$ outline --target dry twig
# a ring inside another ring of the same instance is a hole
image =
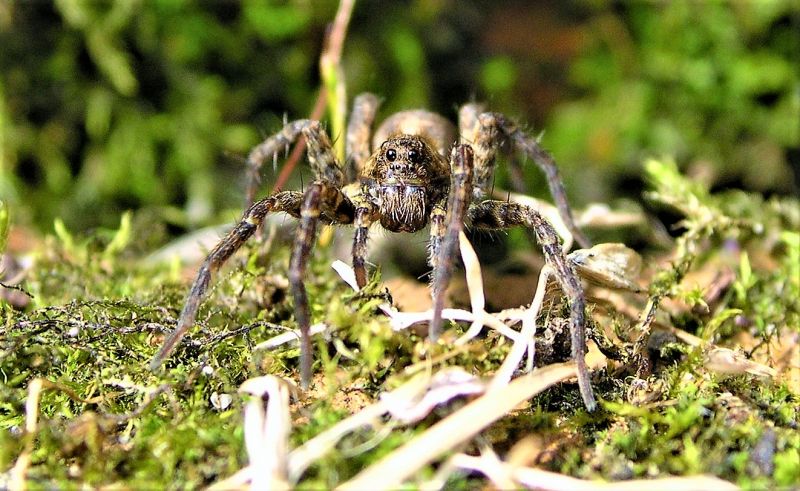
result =
[[[577,376],[577,370],[574,363],[563,363],[546,367],[532,374],[517,378],[508,385],[478,398],[466,406],[437,423],[428,430],[377,463],[361,472],[351,480],[342,484],[338,489],[395,489],[426,465],[440,457],[444,453],[472,438],[486,427],[512,410],[519,404],[559,382]]]

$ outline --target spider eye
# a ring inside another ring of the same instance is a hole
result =
[[[395,150],[390,148],[386,152],[386,159],[389,161],[395,161],[397,157],[397,154]]]
[[[415,164],[419,164],[422,160],[422,157],[421,152],[411,149],[413,150],[409,150],[408,155],[408,160]]]

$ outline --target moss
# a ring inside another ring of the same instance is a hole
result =
[[[248,378],[269,373],[296,380],[299,351],[294,345],[265,351],[257,344],[296,326],[286,278],[290,249],[286,244],[250,244],[220,273],[200,310],[195,327],[159,373],[144,368],[176,321],[189,286],[178,263],[152,264],[145,256],[179,228],[217,220],[213,210],[238,207],[236,193],[216,184],[241,178],[242,163],[219,155],[246,153],[265,133],[280,126],[278,114],[307,115],[317,92],[318,49],[337,2],[326,0],[310,11],[299,3],[265,6],[253,1],[237,7],[169,2],[144,3],[136,15],[125,3],[96,6],[65,0],[54,3],[21,3],[0,12],[0,74],[0,253],[5,253],[13,221],[54,229],[33,251],[34,265],[21,285],[9,285],[29,299],[19,304],[0,298],[0,488],[21,455],[31,455],[27,479],[32,488],[95,486],[196,488],[232,474],[246,463],[239,386]],[[796,87],[797,29],[792,29],[792,1],[780,0],[767,9],[719,3],[711,9],[688,2],[594,5],[574,26],[546,25],[569,11],[501,3],[489,10],[467,3],[452,17],[443,3],[360,5],[354,15],[346,59],[350,94],[369,89],[385,97],[384,113],[426,105],[447,114],[470,97],[487,98],[494,108],[528,120],[550,119],[544,141],[558,158],[565,177],[575,203],[629,193],[643,152],[666,151],[720,187],[739,182],[759,190],[795,191],[789,167],[797,132]],[[592,376],[603,410],[587,414],[574,383],[554,386],[487,429],[463,450],[475,454],[487,441],[501,456],[527,435],[540,436],[542,449],[531,464],[577,476],[610,480],[710,472],[750,489],[800,486],[797,370],[784,360],[797,354],[800,314],[800,212],[797,198],[770,198],[735,190],[717,192],[681,174],[677,162],[653,159],[645,164],[648,211],[679,217],[660,238],[648,228],[605,232],[621,242],[647,244],[646,297],[623,300],[641,318],[612,311],[608,338],[599,319],[591,335],[614,362]],[[362,293],[352,294],[331,271],[329,250],[317,247],[307,279],[313,322],[326,322],[330,332],[315,341],[315,393],[303,395],[293,407],[292,445],[299,445],[410,378],[412,372],[456,365],[488,378],[508,353],[509,342],[492,332],[456,349],[450,344],[464,328],[453,325],[436,345],[413,333],[394,333],[377,307],[386,300],[378,273]],[[409,440],[461,404],[454,401],[414,426],[355,432],[306,473],[300,487],[332,487]],[[725,377],[706,368],[703,350],[658,332],[658,325],[684,329],[706,343],[742,348],[742,356],[781,368],[775,384],[745,375]],[[489,48],[511,53],[535,16],[552,39],[587,39],[577,60],[550,50],[482,58]],[[713,300],[697,275],[730,270],[730,280]],[[26,399],[43,379],[36,431],[26,431]],[[564,305],[541,314],[542,332],[563,327]],[[538,110],[559,96],[553,92],[572,90],[571,100],[550,116]],[[485,483],[474,476],[450,476],[448,488],[474,488]],[[543,84],[537,66],[551,79],[570,78],[571,89]],[[344,113],[333,111],[331,135],[341,135]],[[473,36],[502,25],[508,37]],[[570,357],[566,344],[550,351],[554,360]],[[325,85],[345,82],[320,69]],[[527,245],[525,233],[514,231],[511,243]],[[220,406],[221,394],[233,398],[229,406]],[[569,77],[556,66],[572,64]]]
[[[264,351],[253,347],[294,325],[293,310],[285,291],[288,246],[251,244],[219,276],[198,317],[198,324],[159,374],[144,368],[177,316],[186,292],[186,283],[171,264],[153,266],[136,254],[137,216],[122,220],[119,228],[79,238],[60,225],[55,236],[45,240],[24,286],[36,296],[27,312],[6,309],[0,356],[0,464],[7,470],[28,447],[32,451],[28,479],[32,487],[72,487],[81,484],[162,487],[200,487],[230,475],[246,464],[239,385],[248,378],[266,373],[297,378],[298,349],[290,347]],[[673,342],[655,353],[662,358],[642,388],[656,390],[654,402],[636,406],[628,401],[631,382],[617,371],[598,371],[593,381],[604,408],[595,414],[585,413],[576,385],[556,385],[483,432],[482,438],[502,454],[527,435],[539,435],[545,444],[536,465],[576,476],[612,480],[710,472],[750,489],[797,485],[799,394],[785,382],[766,385],[745,375],[722,378],[704,369],[702,351]],[[767,201],[740,193],[713,194],[683,178],[669,162],[654,162],[648,167],[653,184],[652,200],[678,208],[684,218],[674,248],[657,254],[672,265],[654,276],[649,287],[650,299],[679,299],[696,306],[705,301],[703,295],[682,285],[683,278],[725,253],[733,239],[741,252],[734,266],[735,278],[712,312],[684,309],[675,318],[707,340],[722,344],[747,334],[750,356],[768,357],[783,333],[798,332],[798,281],[795,275],[797,217],[789,199]],[[308,287],[313,319],[330,325],[330,339],[316,341],[317,392],[293,407],[297,423],[291,441],[296,447],[374,399],[379,391],[399,385],[410,376],[402,370],[415,363],[462,366],[477,374],[489,375],[507,354],[507,343],[492,333],[457,351],[445,340],[433,346],[413,333],[394,333],[377,307],[386,300],[378,273],[360,294],[349,292],[331,270],[327,249],[322,247],[311,263]],[[300,487],[331,487],[408,441],[457,405],[441,408],[418,425],[377,432],[362,430],[351,435],[306,473]],[[25,436],[25,402],[33,379],[50,381],[41,397],[36,439]],[[233,396],[229,407],[214,406],[220,393]],[[452,478],[449,485],[469,488],[472,478]],[[614,324],[624,339],[629,326],[619,318]],[[739,315],[751,319],[747,325],[736,321]]]

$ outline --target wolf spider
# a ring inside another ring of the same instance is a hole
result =
[[[366,261],[369,226],[377,222],[390,232],[417,232],[430,223],[429,263],[432,268],[433,316],[428,330],[431,340],[438,336],[446,286],[450,276],[459,233],[463,226],[496,230],[520,225],[532,231],[570,304],[572,355],[578,367],[580,391],[587,409],[593,410],[596,406],[585,361],[585,300],[582,286],[566,256],[554,227],[536,210],[518,203],[486,199],[492,183],[496,151],[505,140],[522,153],[533,158],[544,171],[561,215],[576,240],[584,247],[590,246],[573,220],[554,160],[533,139],[502,114],[486,112],[477,104],[466,104],[459,112],[459,144],[454,126],[442,116],[423,110],[404,111],[388,117],[370,138],[379,103],[376,96],[364,93],[356,98],[346,136],[346,165],[336,159],[328,136],[318,120],[299,120],[286,124],[283,129],[253,149],[248,158],[250,181],[248,195],[252,203],[260,167],[303,135],[307,146],[307,156],[316,178],[304,191],[280,191],[249,205],[239,223],[214,247],[200,267],[176,327],[153,360],[150,368],[157,368],[192,325],[213,273],[252,236],[269,213],[284,212],[300,220],[290,261],[289,280],[301,342],[301,381],[307,387],[311,378],[310,311],[303,281],[318,223],[354,225],[355,229],[352,253],[357,284],[362,288],[367,282]]]

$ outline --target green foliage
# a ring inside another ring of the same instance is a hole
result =
[[[699,261],[715,258],[735,264],[738,270],[732,289],[733,294],[728,309],[720,309],[703,329],[704,337],[711,341],[731,334],[736,331],[727,321],[738,316],[752,320],[758,336],[769,342],[781,326],[800,332],[800,276],[798,272],[798,236],[792,231],[800,228],[796,200],[776,198],[766,202],[760,196],[734,191],[712,194],[702,185],[681,175],[673,161],[649,160],[645,165],[648,179],[655,189],[645,195],[656,203],[676,209],[686,217],[678,224],[685,230],[676,241],[676,253],[671,268],[660,272],[651,286],[651,291],[657,294],[672,294],[691,305],[696,303],[696,290],[681,291],[676,288],[679,281],[688,270]],[[766,253],[777,263],[774,269],[755,271],[749,257]],[[733,259],[727,255],[726,246],[742,247],[742,252]],[[769,244],[769,249],[764,250],[764,240]]]
[[[448,2],[357,3],[343,59],[345,74],[320,69],[318,62],[325,25],[332,19],[336,1],[205,3],[166,0],[101,3],[61,0],[11,3],[0,9],[0,253],[6,245],[9,217],[54,230],[38,250],[23,287],[34,295],[27,312],[4,305],[0,344],[0,472],[31,448],[30,481],[47,488],[90,486],[202,487],[243,466],[241,381],[265,373],[296,376],[299,349],[260,350],[253,347],[295,325],[286,287],[289,247],[251,244],[217,277],[192,330],[160,374],[144,368],[179,313],[187,290],[178,263],[153,265],[140,257],[166,238],[165,223],[185,227],[219,219],[218,210],[239,209],[243,166],[238,157],[281,124],[281,116],[305,117],[310,111],[322,78],[329,88],[346,81],[351,95],[368,89],[384,97],[383,113],[424,105],[454,117],[454,107],[475,97],[524,120],[534,111],[518,102],[532,93],[525,62],[509,48],[528,31],[499,40],[481,22],[480,3],[463,2],[454,10]],[[665,297],[708,308],[702,289],[680,284],[688,273],[718,260],[730,266],[736,279],[713,311],[666,320],[720,344],[744,334],[758,342],[748,355],[760,355],[781,334],[800,331],[800,210],[796,198],[766,198],[739,191],[711,192],[712,186],[738,180],[753,188],[792,191],[787,150],[797,144],[799,32],[791,27],[792,0],[728,3],[675,2],[614,4],[600,0],[577,27],[582,44],[561,103],[551,115],[543,141],[561,163],[572,201],[610,200],[617,179],[639,174],[643,154],[675,155],[644,163],[650,203],[681,214],[668,266],[656,271],[648,290],[652,307]],[[552,388],[487,431],[484,437],[500,450],[533,431],[564,449],[542,465],[576,476],[605,479],[711,473],[750,488],[797,487],[799,396],[783,383],[767,385],[742,376],[723,380],[705,370],[701,350],[670,342],[659,350],[669,363],[651,376],[665,385],[664,400],[643,407],[625,403],[626,380],[599,370],[594,380],[606,411],[588,415],[571,383]],[[351,412],[332,397],[354,387],[368,399],[412,376],[404,368],[456,363],[486,377],[505,355],[509,345],[490,335],[456,351],[444,340],[432,346],[413,334],[393,333],[376,307],[386,300],[376,276],[360,294],[348,293],[330,270],[327,249],[319,248],[309,268],[308,288],[313,320],[330,326],[330,340],[317,339],[315,371],[327,396],[296,409],[307,421],[291,435],[296,447]],[[332,487],[426,429],[429,422],[384,433],[356,432],[306,473],[305,487]],[[51,383],[42,396],[37,434],[25,434],[25,403],[33,380]],[[771,474],[758,467],[751,454],[770,430],[776,432]],[[522,16],[531,8],[516,1],[492,11]],[[340,146],[344,114],[333,111],[331,128]],[[215,394],[231,394],[232,406],[220,409],[211,402]],[[705,180],[687,178],[678,168],[686,166]]]
[[[4,470],[13,464],[23,449],[24,403],[33,379],[44,378],[52,386],[42,395],[38,430],[29,478],[57,488],[77,483],[98,485],[116,482],[131,485],[197,487],[234,472],[244,464],[241,401],[236,390],[245,379],[267,372],[289,377],[297,372],[298,350],[255,351],[252,346],[283,331],[273,320],[292,327],[291,306],[279,305],[269,309],[258,292],[286,289],[285,280],[278,278],[288,267],[288,246],[265,250],[257,246],[249,249],[244,266],[222,276],[197,320],[203,329],[189,336],[161,374],[148,372],[147,363],[181,307],[185,292],[168,265],[151,266],[128,257],[130,237],[137,237],[136,218],[125,215],[119,229],[87,238],[78,238],[59,222],[27,284],[40,307],[28,313],[12,313],[0,335],[0,440],[0,464]],[[333,395],[355,379],[374,376],[387,368],[387,354],[409,353],[414,344],[391,332],[384,318],[375,317],[375,306],[384,300],[375,277],[364,293],[340,302],[342,288],[330,269],[327,254],[322,254],[310,266],[316,279],[308,283],[315,320],[329,320],[334,336],[341,336],[342,355],[326,380]],[[376,454],[366,453],[355,459],[335,454],[311,470],[308,483],[331,483],[411,438],[416,430],[391,435]],[[295,437],[303,441],[335,423],[341,410],[323,399],[309,410],[316,416]],[[211,400],[215,393],[233,395],[233,405],[226,409],[215,408]],[[356,435],[346,445],[370,444]],[[347,378],[338,377],[343,370],[351,372]],[[324,342],[318,350],[328,352]],[[285,290],[275,297],[286,298]]]
[[[2,67],[0,118],[4,146],[2,188],[12,205],[24,205],[25,219],[47,224],[60,216],[71,229],[113,224],[124,209],[152,206],[165,218],[182,225],[207,221],[221,205],[239,207],[241,194],[214,185],[220,181],[240,182],[243,165],[223,153],[243,155],[258,141],[260,130],[274,130],[280,116],[256,117],[253,110],[277,99],[287,102],[283,109],[300,116],[310,111],[314,84],[307,76],[316,70],[317,42],[298,40],[328,22],[328,10],[309,10],[305,1],[276,6],[258,2],[193,5],[176,1],[95,3],[64,0],[54,3],[10,3],[10,19],[0,33],[0,63]]]
[[[240,207],[243,173],[241,158],[266,133],[276,131],[284,114],[291,118],[308,116],[323,78],[328,85],[346,77],[349,96],[368,90],[384,98],[382,114],[425,105],[454,119],[457,105],[476,98],[523,121],[546,117],[544,144],[556,155],[576,203],[613,197],[620,176],[636,175],[643,155],[670,154],[715,182],[739,181],[754,189],[793,190],[787,152],[797,141],[800,104],[795,91],[800,33],[791,27],[792,0],[774,0],[766,8],[758,2],[700,4],[684,0],[665,3],[630,3],[619,9],[601,0],[568,27],[552,26],[535,34],[552,51],[564,27],[574,60],[557,51],[544,54],[538,44],[521,53],[518,47],[531,37],[528,26],[501,25],[502,19],[571,14],[569,8],[463,2],[454,10],[446,3],[415,2],[414,9],[396,2],[357,2],[343,55],[344,74],[322,74],[318,63],[325,27],[333,18],[337,1],[202,3],[163,0],[102,3],[61,0],[54,2],[11,2],[0,14],[0,196],[18,211],[18,221],[45,229],[59,217],[73,230],[113,225],[124,210],[145,207],[172,224],[185,227],[221,220],[218,211]],[[573,61],[566,84],[556,89],[556,101],[541,84]],[[331,128],[340,147],[342,114],[337,110]],[[561,103],[542,117],[541,100]],[[531,189],[542,186],[538,173],[530,172]],[[506,38],[493,36],[499,28],[512,29]]]
[[[267,41],[291,40],[306,29],[312,20],[307,6],[300,3],[290,3],[285,5],[275,2],[246,1],[243,5],[242,12],[248,24]]]
[[[507,57],[499,57],[489,60],[483,67],[481,75],[482,84],[488,92],[494,94],[507,92],[513,87],[517,80],[517,71],[512,60]]]
[[[797,462],[800,462],[800,444],[797,443],[797,435],[795,435],[793,447],[778,453],[775,457],[775,481],[778,486],[787,487],[795,486],[800,480],[800,467]]]
[[[800,69],[795,61],[800,58],[796,2],[785,0],[762,2],[695,2],[682,0],[670,2],[631,2],[616,10],[614,2],[595,2],[598,12],[589,23],[587,48],[571,69],[571,82],[584,95],[559,107],[548,125],[546,142],[562,163],[580,162],[584,166],[616,170],[612,175],[602,171],[592,186],[611,186],[618,177],[635,174],[643,155],[671,154],[681,163],[703,173],[709,182],[739,182],[752,189],[796,190],[786,152],[797,145],[800,128],[800,103],[796,90]],[[603,196],[604,189],[586,191]]]
[[[738,483],[746,488],[764,486],[766,482],[752,463],[753,456],[750,450],[760,441],[766,431],[774,431],[757,411],[747,414],[733,414],[736,409],[726,406],[723,399],[716,399],[708,389],[701,389],[701,394],[678,398],[677,405],[659,411],[635,409],[623,404],[607,404],[613,424],[610,429],[599,434],[596,459],[601,467],[600,472],[605,473],[615,468],[623,467],[633,476],[644,476],[664,473],[682,475],[712,473],[728,479],[738,479]],[[779,428],[778,445],[789,447],[785,451],[775,454],[775,465],[782,468],[774,474],[776,481],[781,480],[784,486],[798,481],[791,481],[782,475],[789,470],[779,461],[793,454],[798,447],[794,432],[787,428]]]
[[[234,268],[223,269],[199,313],[197,323],[161,373],[150,373],[145,366],[178,314],[187,289],[171,264],[149,265],[132,255],[144,223],[136,215],[124,217],[116,230],[99,230],[90,237],[79,236],[58,222],[25,286],[35,294],[35,310],[7,316],[0,344],[0,428],[0,464],[8,469],[26,448],[24,403],[32,381],[41,378],[53,385],[43,394],[29,477],[52,487],[108,484],[199,487],[234,473],[245,464],[242,429],[242,401],[236,390],[245,379],[267,373],[296,377],[299,352],[294,346],[265,351],[253,347],[295,325],[285,289],[290,247],[276,243],[247,245]],[[609,372],[598,371],[594,381],[605,411],[586,414],[574,383],[555,386],[484,432],[499,451],[531,432],[570,443],[547,464],[550,469],[586,478],[627,479],[634,477],[712,473],[749,488],[796,484],[798,477],[791,463],[800,449],[794,428],[800,419],[798,396],[784,384],[766,385],[743,377],[721,380],[706,372],[699,349],[673,350],[677,360],[652,377],[664,384],[666,402],[637,407],[625,402],[624,380]],[[329,340],[317,339],[315,368],[323,397],[303,401],[297,413],[308,420],[292,433],[293,446],[301,445],[360,406],[347,406],[350,395],[361,394],[366,404],[379,393],[413,376],[412,365],[426,371],[452,362],[486,376],[503,359],[508,347],[492,334],[457,350],[450,343],[455,331],[433,346],[410,333],[394,333],[376,307],[386,300],[377,274],[359,294],[347,293],[329,266],[328,250],[321,246],[309,267],[308,286],[313,321],[329,325]],[[648,165],[655,201],[678,206],[685,215],[675,264],[693,270],[720,253],[719,242],[735,236],[743,250],[737,262],[737,286],[715,314],[695,321],[716,342],[735,334],[732,315],[766,316],[773,329],[751,331],[765,340],[779,330],[796,329],[797,301],[786,300],[784,313],[759,310],[779,287],[793,293],[797,280],[785,277],[794,267],[796,234],[777,231],[797,226],[791,199],[765,204],[756,196],[711,193],[679,175],[673,163],[652,160]],[[432,416],[420,424],[385,432],[357,431],[307,471],[301,486],[333,487],[425,430],[438,416]],[[766,475],[751,457],[767,431],[774,431],[773,471]],[[674,272],[657,277],[651,290],[679,298],[684,294],[675,284],[682,275]],[[781,237],[768,252],[777,266],[765,271],[752,258],[773,237]],[[232,395],[231,407],[214,407],[215,393]]]

